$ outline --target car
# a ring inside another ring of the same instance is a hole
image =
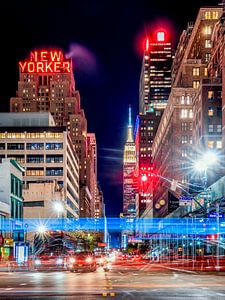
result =
[[[97,261],[95,255],[91,252],[86,251],[83,251],[75,253],[67,258],[67,268],[70,272],[87,271],[92,272],[96,271],[97,267]]]
[[[62,256],[54,255],[56,256],[46,255],[38,255],[40,256],[35,256],[33,259],[33,268],[36,270],[65,270],[65,258]]]
[[[96,261],[97,265],[102,267],[103,266],[107,264],[109,259],[107,257],[105,254],[96,254],[95,257],[96,257]]]

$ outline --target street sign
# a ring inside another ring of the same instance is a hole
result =
[[[208,218],[217,218],[218,214],[216,213],[209,213],[208,216]],[[220,212],[219,217],[220,218],[224,218],[224,214],[221,214]]]
[[[182,196],[179,198],[179,206],[192,206],[192,202],[193,198],[192,197]]]

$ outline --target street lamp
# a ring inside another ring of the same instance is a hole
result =
[[[45,225],[41,224],[42,225],[39,225],[38,229],[37,227],[37,231],[39,234],[43,234],[46,232],[46,228]]]
[[[204,190],[207,189],[207,171],[209,168],[210,167],[215,164],[218,160],[216,153],[211,151],[207,151],[202,157],[202,158],[194,162],[194,170],[199,173],[205,172],[204,173],[204,178],[203,176],[204,184]]]
[[[60,202],[54,202],[54,206],[53,204],[54,209],[57,213],[58,218],[60,217],[60,213],[61,215],[64,210],[64,207],[62,203]]]

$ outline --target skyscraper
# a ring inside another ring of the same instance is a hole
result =
[[[152,178],[151,173],[154,172],[154,167],[152,164],[152,147],[157,130],[164,110],[167,104],[171,87],[171,76],[172,54],[170,38],[168,33],[162,30],[158,30],[150,37],[146,38],[139,85],[139,114],[137,118],[135,129],[135,137],[138,156],[137,162],[139,173],[139,177],[146,175],[148,179],[144,185],[140,185],[141,189],[139,191],[139,207],[138,211],[140,216],[144,213],[147,208],[148,212],[152,207]],[[152,216],[152,212],[147,215]]]
[[[145,114],[148,112],[158,111],[165,109],[168,99],[171,87],[171,70],[172,60],[171,43],[165,31],[157,31],[151,38],[147,37],[145,43],[145,48],[143,57],[141,73],[139,87],[139,114]]]
[[[129,107],[129,119],[127,135],[127,140],[124,147],[123,171],[123,214],[126,216],[136,216],[136,183],[137,179],[135,179],[136,159],[136,148],[133,136],[133,127],[131,121],[131,107]]]
[[[87,122],[84,111],[81,107],[80,102],[80,95],[78,90],[76,90],[71,59],[66,59],[62,51],[58,49],[31,50],[29,58],[19,62],[19,78],[17,96],[10,99],[10,112],[50,112],[55,120],[56,126],[66,126],[71,138],[75,150],[79,158],[79,162],[80,200],[81,215],[85,217],[88,211],[88,217],[94,216],[94,196],[97,184],[93,185],[93,181],[97,183],[97,178],[89,180],[88,173],[96,177],[96,157],[93,151],[89,151],[87,137]]]

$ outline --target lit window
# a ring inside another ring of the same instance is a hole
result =
[[[200,74],[200,68],[198,68],[194,67],[193,70],[193,76],[199,76]]]
[[[182,109],[181,112],[181,118],[187,118],[188,116],[188,109]]]
[[[216,11],[212,12],[212,19],[218,19],[218,13],[219,12]]]
[[[207,25],[206,27],[205,25],[204,31],[205,36],[206,35],[210,35],[212,32],[212,26]]]
[[[209,133],[213,133],[214,131],[214,127],[211,123],[209,126],[208,124],[208,131]]]
[[[199,87],[200,83],[200,81],[193,81],[193,88],[197,88],[196,89]]]
[[[211,42],[212,41],[208,39],[206,40],[205,41],[205,48],[211,48],[212,47]]]
[[[181,96],[181,104],[185,104],[185,97],[183,96]]]
[[[191,102],[190,99],[190,96],[187,96],[186,98],[188,106]]]
[[[214,92],[212,91],[208,91],[208,99],[213,99],[214,97]]]
[[[187,149],[182,149],[181,154],[182,157],[187,157]]]
[[[212,149],[214,146],[214,141],[208,141],[208,148]]]
[[[204,68],[204,76],[206,76],[207,78],[208,74],[208,69],[206,68]]]
[[[217,141],[216,144],[216,148],[218,149],[222,149],[222,141]]]
[[[212,107],[209,107],[208,110],[208,116],[213,116],[214,115],[214,111]]]
[[[217,126],[217,132],[221,133],[222,131],[222,125],[220,124],[218,125]]]
[[[181,138],[181,142],[182,144],[186,144],[188,141],[188,136],[182,136]]]
[[[189,118],[193,118],[193,112],[191,108],[189,111]]]
[[[206,11],[204,15],[205,19],[209,19],[207,20],[211,19],[211,12],[210,11]]]

